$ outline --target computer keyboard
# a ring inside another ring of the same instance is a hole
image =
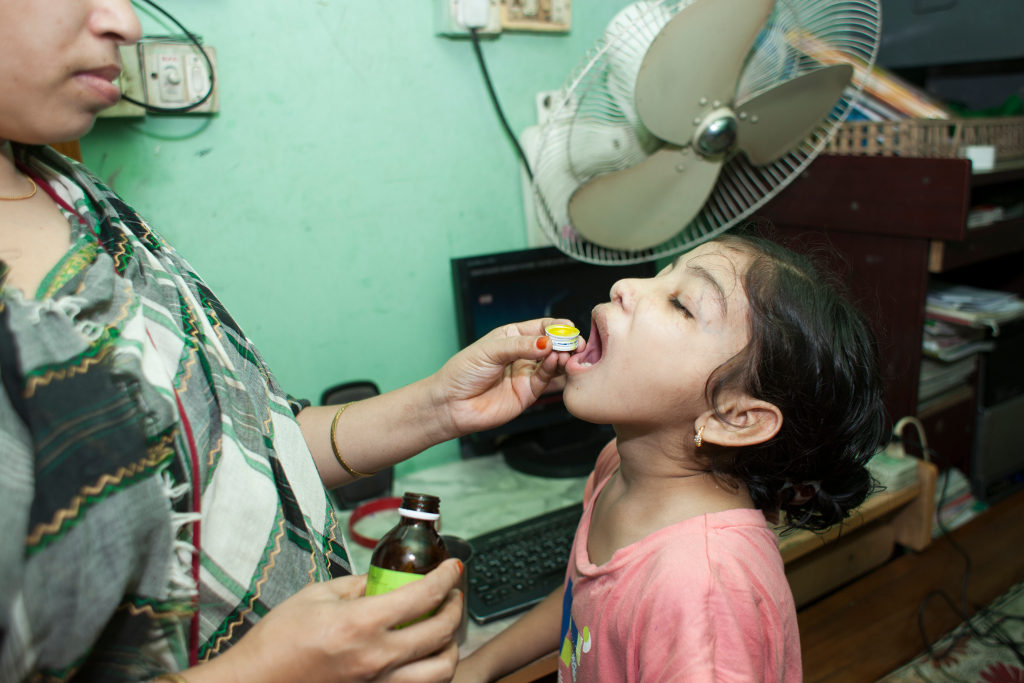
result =
[[[482,624],[517,613],[539,602],[563,582],[575,530],[582,513],[582,502],[550,511],[470,539],[474,556],[469,564],[468,612],[476,622]]]

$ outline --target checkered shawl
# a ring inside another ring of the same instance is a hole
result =
[[[13,287],[0,289],[0,514],[5,528],[0,543],[0,680],[138,680],[187,667],[190,647],[189,624],[197,605],[199,612],[198,660],[203,661],[227,649],[271,609],[306,584],[350,572],[335,512],[296,422],[290,402],[242,331],[189,265],[130,208],[83,167],[46,148],[17,148],[15,154],[75,209],[80,219],[69,213],[72,247],[30,300]],[[200,576],[198,588],[192,575],[195,488],[201,489]],[[198,461],[196,482],[186,426],[190,426]],[[7,268],[0,264],[0,286]]]

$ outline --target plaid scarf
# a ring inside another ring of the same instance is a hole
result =
[[[71,224],[71,247],[31,299],[6,284],[7,267],[0,263],[0,510],[7,529],[0,540],[0,680],[140,680],[188,666],[190,656],[203,662],[228,648],[266,612],[307,583],[350,573],[349,564],[336,516],[294,417],[295,405],[281,389],[252,344],[193,269],[128,206],[83,167],[46,148],[17,147],[16,159],[47,185]],[[190,637],[190,626],[198,608],[198,638]]]

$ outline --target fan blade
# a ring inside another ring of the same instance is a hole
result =
[[[598,176],[578,188],[569,200],[569,216],[575,231],[591,242],[611,249],[638,250],[650,248],[671,238],[683,229],[698,212],[712,190],[722,164],[722,160],[710,160],[694,153],[691,148],[664,146],[643,161],[627,169]]]
[[[781,157],[807,137],[815,127],[823,122],[851,81],[854,69],[848,64],[836,64],[801,75],[754,96],[737,107],[738,129],[737,145],[755,166],[765,165]]]
[[[696,0],[670,20],[653,41],[645,56],[639,71],[635,88],[636,108],[642,122],[655,136],[682,147],[689,142],[695,130],[694,121],[701,118],[713,109],[732,102],[743,66],[750,50],[773,8],[775,0]]]

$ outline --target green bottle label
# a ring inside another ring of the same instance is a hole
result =
[[[385,569],[370,565],[368,575],[366,590],[366,595],[371,596],[389,592],[398,588],[403,585],[423,578],[423,575],[409,572],[403,572]]]
[[[389,592],[409,583],[422,579],[423,575],[407,572],[389,570],[370,565],[368,572],[366,591],[367,596],[377,595]],[[437,610],[433,610],[414,620],[398,625],[395,629],[400,629],[422,620],[434,614]]]

